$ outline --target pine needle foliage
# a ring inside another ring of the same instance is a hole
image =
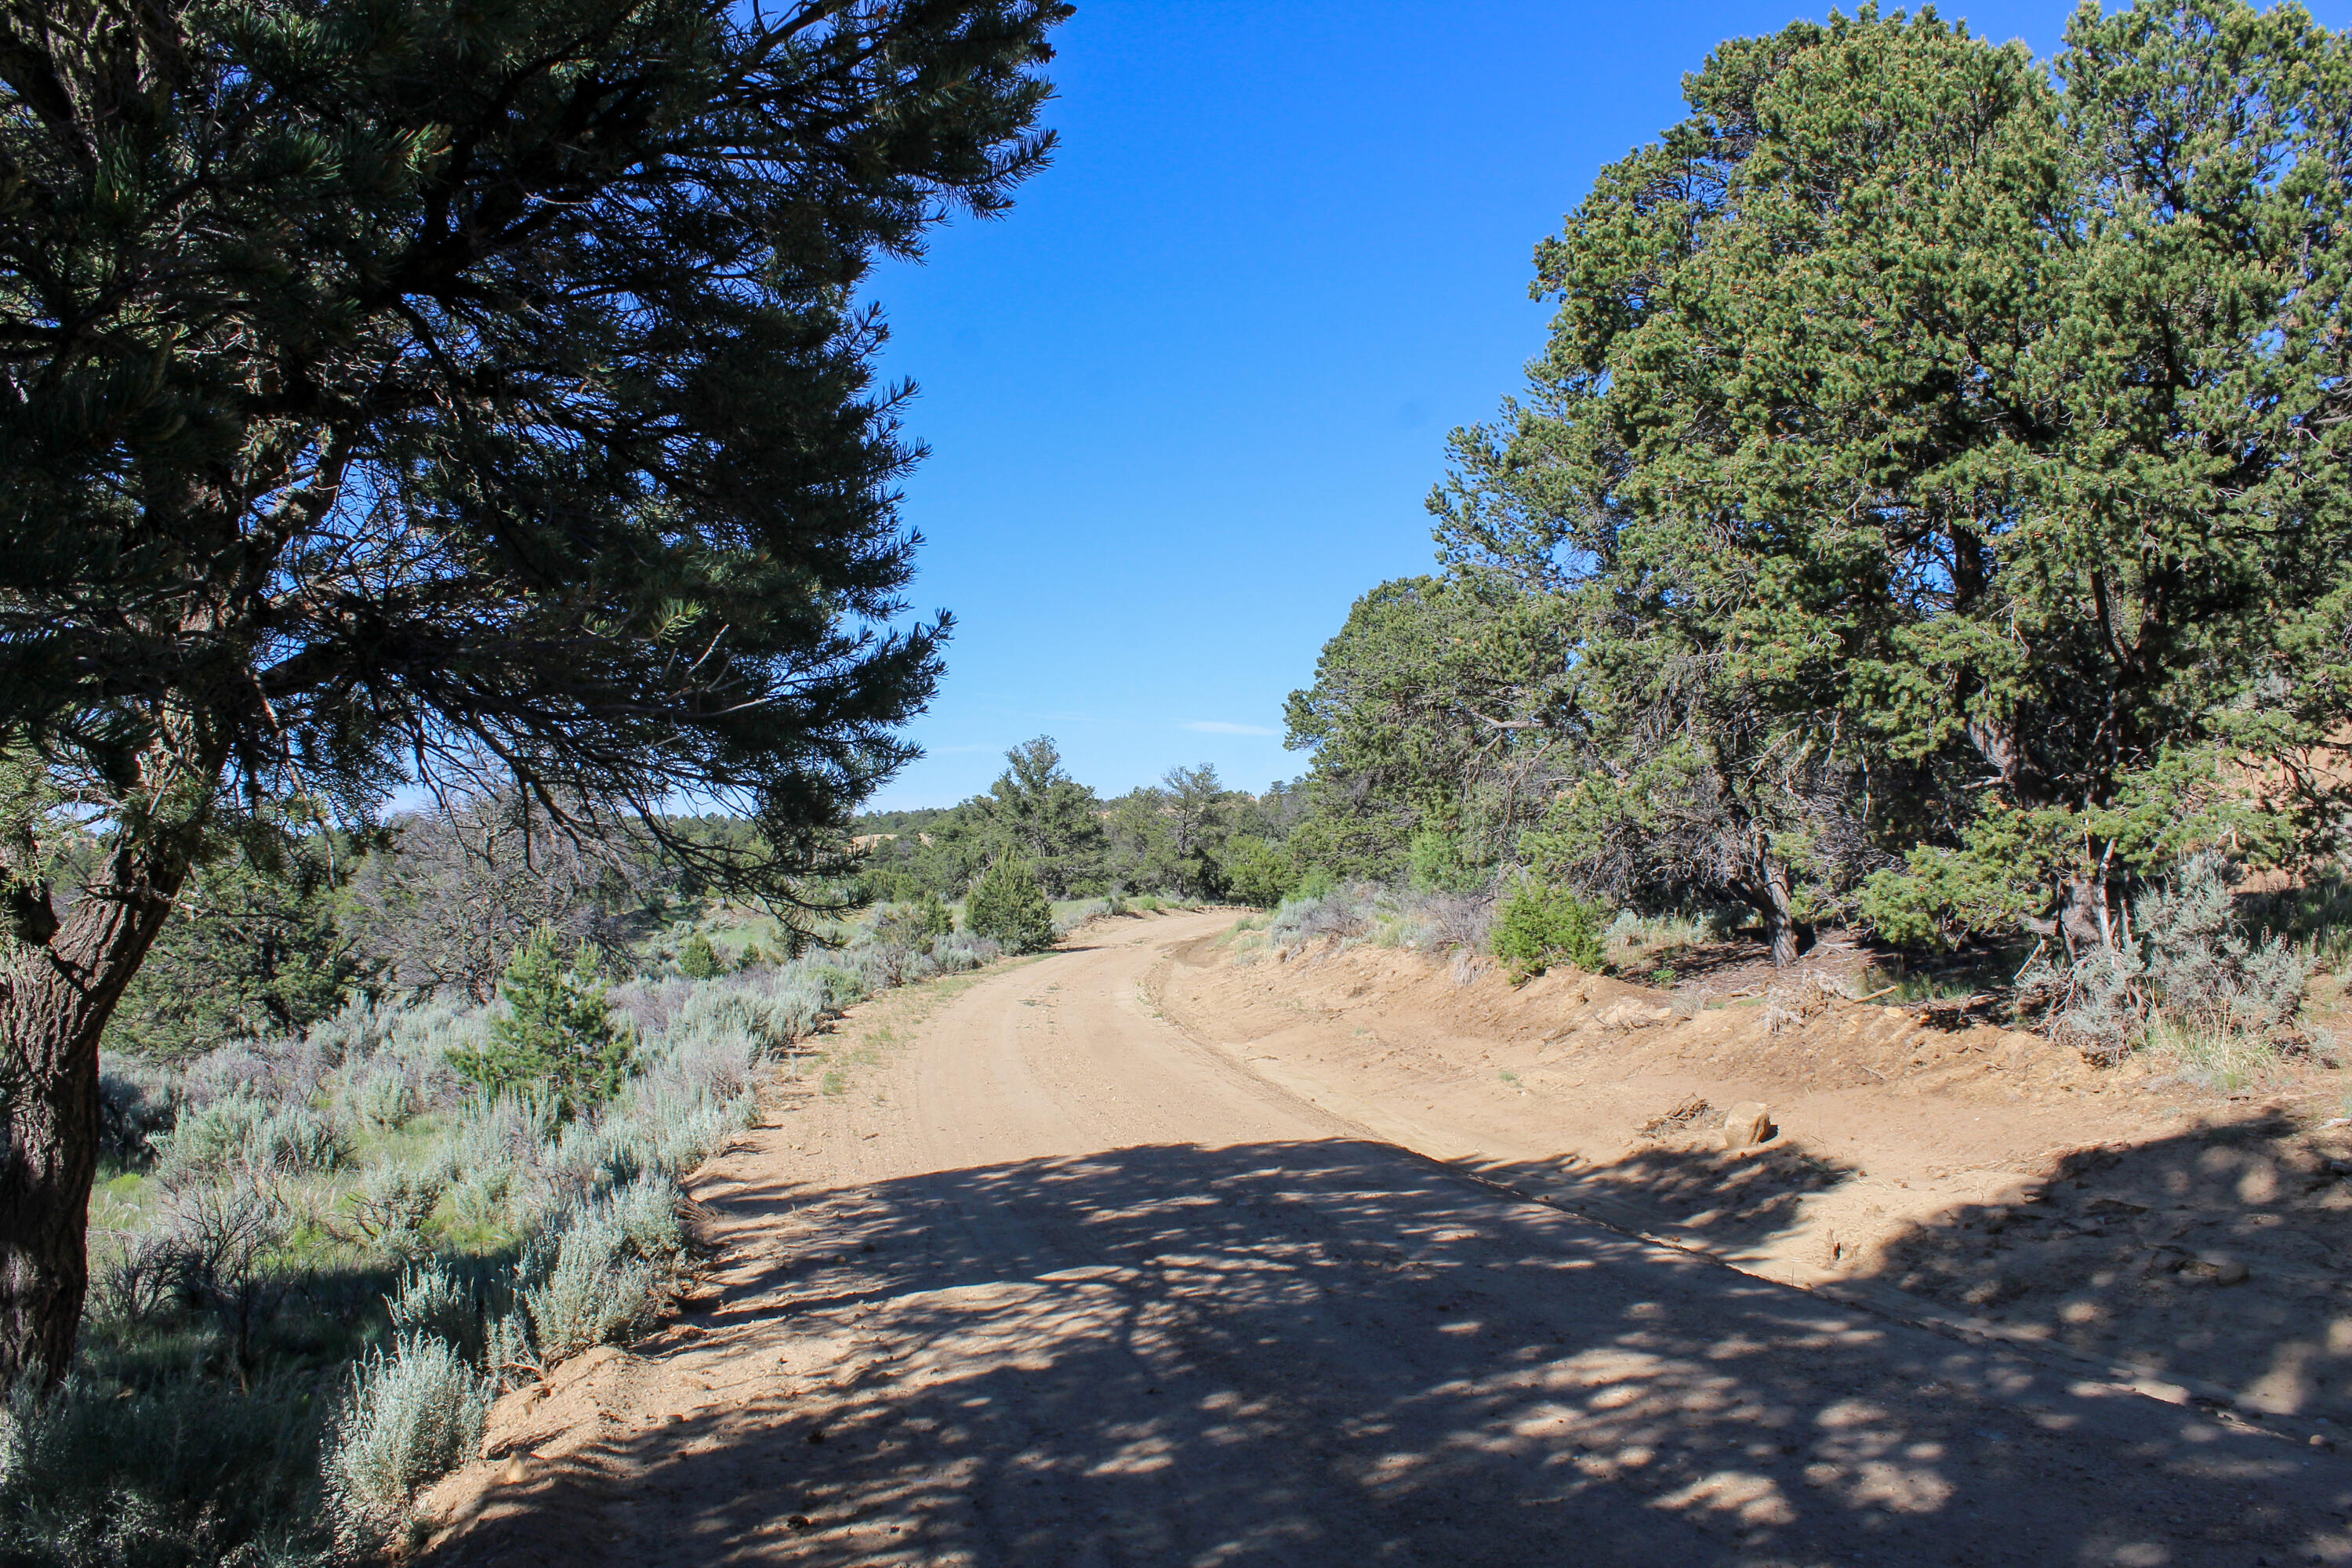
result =
[[[715,948],[707,934],[697,931],[689,935],[680,948],[678,958],[679,972],[689,979],[705,980],[715,977],[720,971],[720,965]]]
[[[34,1361],[62,1376],[83,1295],[83,1215],[95,1160],[95,1044],[198,860],[324,818],[365,824],[404,784],[456,795],[505,790],[575,829],[628,818],[715,886],[791,908],[807,875],[851,863],[835,847],[856,805],[914,753],[898,731],[934,689],[948,618],[907,618],[914,537],[898,521],[897,483],[918,457],[872,367],[885,329],[856,295],[877,258],[919,255],[926,230],[956,211],[994,215],[1051,149],[1034,125],[1062,0],[821,0],[773,8],[719,1],[67,0],[0,13],[0,768],[12,808],[0,824],[0,916],[18,942],[0,956],[0,1024],[21,1067],[0,1133],[19,1154],[0,1175],[0,1384]],[[684,795],[757,825],[716,845],[677,831],[659,808]],[[60,837],[91,847],[61,869]]]
[[[2184,856],[2216,845],[2271,864],[2340,851],[2352,497],[2352,41],[2290,5],[2262,11],[2239,0],[2156,0],[2073,14],[2063,50],[2045,64],[1935,14],[1864,10],[1721,45],[1685,83],[1690,116],[1609,168],[1537,258],[1536,290],[1559,307],[1523,398],[1454,441],[1454,479],[1433,498],[1444,560],[1468,581],[1500,576],[1572,611],[1573,654],[1550,667],[1554,709],[1528,713],[1581,780],[1546,825],[1558,867],[1587,881],[1695,900],[1738,897],[1785,926],[1860,908],[1891,934],[1948,942],[2025,922],[2067,950],[2119,952],[2131,896]]]
[[[494,1096],[507,1091],[547,1098],[566,1119],[612,1098],[635,1069],[635,1041],[625,1021],[614,1016],[593,951],[583,945],[567,964],[556,931],[543,926],[516,952],[499,989],[509,1011],[490,1023],[487,1043],[479,1049],[450,1052],[451,1067]]]
[[[1491,940],[1493,950],[1520,977],[1541,973],[1552,963],[1567,963],[1589,973],[1600,973],[1605,963],[1604,933],[1610,919],[1606,909],[1567,889],[1530,881],[1521,884],[1504,903],[1496,919]]]

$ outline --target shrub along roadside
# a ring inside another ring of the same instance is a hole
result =
[[[519,1007],[356,1002],[299,1037],[226,1047],[176,1071],[121,1058],[107,1064],[111,1164],[93,1206],[93,1289],[76,1373],[54,1399],[0,1410],[0,1562],[57,1567],[323,1563],[398,1543],[415,1494],[478,1441],[472,1407],[594,1343],[627,1339],[652,1321],[693,1260],[677,1207],[680,1180],[751,1119],[758,1079],[780,1068],[825,1016],[888,984],[978,967],[999,954],[994,943],[954,932],[919,942],[863,940],[820,961],[766,965],[704,982],[655,978],[606,988],[556,953],[556,1016],[599,994],[604,1018],[581,1033],[631,1041],[630,1071],[565,1115],[552,1085],[524,1075],[495,1090],[457,1069],[493,1052]]]
[[[2101,1063],[2144,1051],[2192,1088],[2231,1091],[2274,1076],[2300,1055],[2326,1047],[2331,1035],[2302,1013],[2312,973],[2344,967],[2346,918],[2352,898],[2340,881],[2246,896],[2232,889],[2240,873],[2222,857],[2208,854],[2185,858],[2133,903],[2116,950],[2091,947],[2069,963],[2053,937],[2036,952],[1994,950],[1980,956],[1948,994],[2004,996],[2018,1025],[2034,1025]],[[1558,963],[1672,985],[1679,952],[1731,939],[1743,911],[1732,908],[1655,914],[1610,910],[1599,901],[1528,879],[1503,896],[1360,882],[1284,902],[1269,915],[1244,918],[1223,940],[1241,963],[1256,963],[1259,949],[1294,951],[1314,941],[1493,954],[1518,982]],[[1905,973],[1900,955],[1891,955],[1854,992],[1901,989],[1906,1001],[1935,993],[1948,982]]]
[[[1605,965],[1604,937],[1611,915],[1603,907],[1564,888],[1551,888],[1531,880],[1524,882],[1501,904],[1492,935],[1492,951],[1521,976],[1539,973],[1550,964],[1564,962],[1589,972],[1600,973]]]
[[[991,866],[975,885],[966,905],[966,924],[973,933],[995,941],[1010,952],[1032,952],[1052,946],[1055,934],[1052,908],[1033,866],[1028,861],[1006,855]]]

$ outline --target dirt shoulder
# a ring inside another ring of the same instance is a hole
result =
[[[2234,1101],[2196,1093],[2137,1067],[2102,1070],[2037,1037],[1801,988],[1801,1006],[1759,997],[1723,1007],[1569,971],[1514,987],[1494,967],[1370,947],[1311,949],[1286,962],[1223,937],[1184,946],[1155,982],[1171,1018],[1252,1069],[1416,1150],[1773,1279],[1849,1294],[1900,1312],[2060,1348],[2098,1365],[2257,1410],[2352,1425],[2352,1280],[2343,1267],[2352,1206],[2352,1126],[2342,1123],[2343,1074],[2316,1071],[2287,1092]],[[1760,1150],[1727,1152],[1719,1131],[1730,1106],[1766,1104],[1779,1133]]]

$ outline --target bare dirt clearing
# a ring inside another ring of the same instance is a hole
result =
[[[1397,1037],[1233,966],[1213,944],[1231,914],[1105,922],[1047,959],[892,994],[849,1021],[825,1092],[795,1097],[697,1184],[724,1252],[709,1299],[637,1354],[583,1357],[544,1397],[501,1402],[486,1458],[427,1500],[444,1525],[426,1555],[441,1563],[1464,1564],[1532,1562],[1783,1564],[2352,1563],[2352,1464],[2293,1430],[2139,1396],[2039,1347],[1929,1332],[1520,1195],[1604,1159],[1575,1128],[1643,1101],[1614,1138],[1679,1103],[1569,1062],[1555,1092],[1454,1060],[1497,1042],[1466,1025]],[[1735,1227],[1769,1260],[1776,1221],[1833,1184],[1834,1159],[1815,1185],[1785,1170]],[[1675,1147],[1686,1121],[1643,1157],[1704,1186],[1777,1167]],[[1288,1021],[1254,1035],[1234,1008],[1261,1006]],[[1933,1158],[1970,1158],[1966,1136]]]

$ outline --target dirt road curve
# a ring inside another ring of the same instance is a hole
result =
[[[498,1462],[473,1468],[436,1500],[454,1522],[427,1557],[435,1563],[692,1565],[751,1563],[1094,1565],[1841,1564],[2276,1564],[2352,1562],[2352,1468],[2344,1457],[1857,1312],[1494,1192],[1251,1077],[1232,1055],[1158,1016],[1150,977],[1173,946],[1231,922],[1210,915],[1128,923],[1075,950],[985,976],[948,995],[907,994],[858,1024],[877,1038],[872,1059],[757,1133],[703,1187],[730,1251],[719,1297],[640,1354],[579,1371],[534,1408],[500,1410],[498,1453],[536,1453],[500,1481]]]

